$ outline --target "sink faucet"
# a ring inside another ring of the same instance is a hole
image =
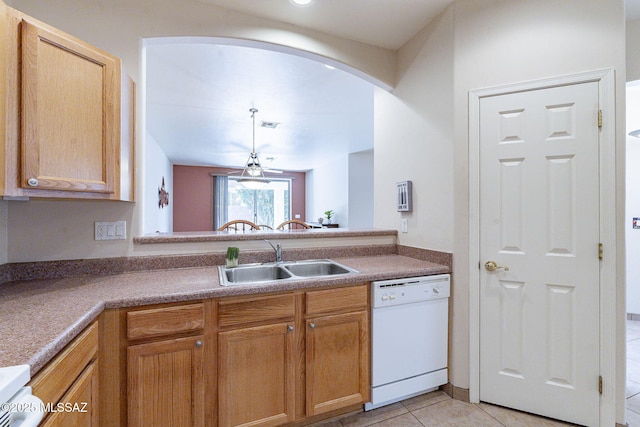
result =
[[[270,240],[264,239],[274,250],[276,254],[276,262],[282,262],[282,249],[280,244],[276,244],[276,246],[274,246]]]

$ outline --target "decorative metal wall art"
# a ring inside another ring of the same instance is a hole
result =
[[[169,194],[165,189],[165,184],[164,177],[162,177],[162,183],[158,190],[159,200],[159,208],[163,208],[169,204]]]

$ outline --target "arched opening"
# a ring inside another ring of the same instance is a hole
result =
[[[304,179],[303,189],[290,204],[289,219],[316,221],[326,210],[333,210],[341,227],[364,228],[373,227],[373,104],[374,84],[383,85],[355,69],[312,53],[274,44],[236,39],[179,37],[146,40],[143,49],[142,85],[144,142],[143,188],[152,188],[163,180],[173,202],[166,207],[157,207],[157,196],[151,192],[143,195],[143,232],[210,231],[215,229],[214,185],[211,175],[225,175],[243,167],[252,148],[252,125],[249,109],[256,108],[255,148],[264,167],[296,180]],[[174,230],[174,219],[179,216],[181,225]],[[358,209],[349,209],[356,202]]]

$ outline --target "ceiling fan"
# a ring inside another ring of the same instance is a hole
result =
[[[270,182],[265,176],[263,172],[278,173],[282,173],[282,171],[263,168],[258,158],[255,146],[255,114],[259,111],[255,108],[250,108],[252,123],[253,138],[252,141],[252,150],[242,172],[238,181],[245,186],[249,188],[258,188],[263,186]],[[228,174],[234,174],[239,172],[231,172]]]

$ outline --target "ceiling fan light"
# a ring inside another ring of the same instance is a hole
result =
[[[313,0],[290,0],[292,4],[293,4],[296,6],[307,6],[313,2]]]
[[[239,183],[246,188],[249,189],[255,190],[264,188],[270,181],[265,179],[257,178],[243,178],[238,180]]]
[[[253,137],[252,142],[252,150],[244,168],[242,172],[241,177],[243,178],[247,175],[251,177],[260,177],[264,180],[264,174],[263,169],[260,164],[257,154],[255,150],[255,113],[259,111],[255,108],[251,108],[250,111],[251,112],[252,124]],[[248,179],[253,179],[251,178],[245,178]]]

